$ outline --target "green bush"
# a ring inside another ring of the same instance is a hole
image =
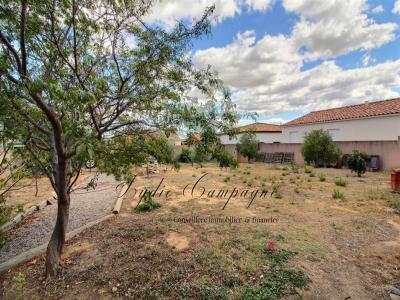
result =
[[[317,165],[322,163],[325,167],[329,164],[336,164],[341,154],[341,151],[337,145],[333,141],[330,135],[327,131],[322,129],[318,130],[314,130],[306,134],[304,138],[304,142],[301,149],[301,152],[304,158],[307,163]]]
[[[332,195],[333,199],[342,199],[343,201],[344,197],[344,192],[343,192],[338,189],[334,189]]]
[[[143,202],[136,207],[134,209],[135,212],[142,212],[149,211],[160,208],[161,206],[159,203],[155,202],[154,201],[152,195],[150,191],[146,191],[143,198]]]
[[[186,148],[183,148],[181,151],[181,152],[178,157],[179,162],[184,163],[192,163],[192,157],[190,149]]]
[[[313,171],[309,173],[310,178],[311,177],[315,177],[316,175],[315,171]]]
[[[256,139],[255,133],[251,132],[245,132],[240,139],[240,142],[236,145],[237,151],[248,159],[248,163],[252,159],[257,157],[258,153],[258,142]]]
[[[319,174],[319,179],[321,182],[325,182],[326,180],[326,175],[322,173]]]
[[[230,176],[226,176],[224,179],[224,182],[228,182],[231,178]]]
[[[335,177],[335,185],[338,186],[344,187],[347,186],[347,181],[341,177],[337,177],[336,179]]]
[[[222,149],[220,148],[219,150],[215,152],[213,156],[219,163],[220,169],[229,167],[232,169],[234,169],[238,167],[239,165],[238,160],[230,153],[224,149]]]
[[[366,172],[367,168],[367,162],[369,162],[370,158],[365,152],[354,150],[352,154],[350,154],[347,160],[347,163],[352,172],[356,172],[359,178],[360,176]]]

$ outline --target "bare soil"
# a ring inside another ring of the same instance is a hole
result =
[[[311,281],[306,290],[299,290],[297,296],[287,296],[287,299],[389,299],[388,285],[400,286],[400,215],[386,205],[388,198],[400,202],[400,197],[390,193],[389,176],[385,173],[368,173],[359,179],[347,170],[315,169],[316,177],[310,177],[302,168],[298,174],[288,167],[254,163],[241,165],[237,171],[222,171],[213,164],[198,168],[186,165],[179,172],[168,171],[149,178],[139,176],[125,198],[120,216],[92,227],[68,242],[63,257],[64,269],[58,278],[48,281],[43,279],[44,265],[43,257],[38,257],[26,264],[10,271],[1,277],[0,298],[15,299],[19,292],[15,277],[19,271],[25,275],[24,289],[28,299],[111,299],[242,299],[243,288],[258,286],[263,269],[269,264],[263,253],[268,241],[274,241],[277,248],[296,251],[297,255],[289,261],[289,266],[302,271]],[[138,195],[145,188],[155,191],[162,178],[164,179],[153,199],[161,204],[160,209],[144,213],[134,213],[133,209],[138,203]],[[268,197],[256,197],[248,208],[250,200],[248,196],[232,198],[222,211],[227,198],[215,196],[221,190],[268,190]],[[343,177],[347,182],[346,187],[337,187],[334,182],[336,177]],[[335,188],[345,193],[343,199],[333,199],[332,193]],[[326,173],[326,181],[319,181],[319,173]],[[269,195],[279,184],[281,192]],[[196,186],[191,193],[194,184],[201,176],[205,176]]]

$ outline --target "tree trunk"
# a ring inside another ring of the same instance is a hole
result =
[[[57,197],[57,217],[55,226],[47,248],[46,257],[46,277],[52,277],[56,276],[59,269],[60,269],[61,255],[64,247],[67,228],[69,217],[70,195],[68,189],[68,177],[67,172],[70,161],[58,153],[55,148],[56,147],[52,147],[53,152],[52,159],[53,173],[54,181]],[[51,143],[54,146],[54,141],[52,138]]]
[[[62,252],[64,247],[67,228],[69,217],[70,195],[65,191],[62,195],[58,195],[58,202],[57,217],[56,224],[54,229],[49,243],[47,248],[46,257],[46,277],[52,277],[56,276],[58,271],[60,267],[61,257]]]

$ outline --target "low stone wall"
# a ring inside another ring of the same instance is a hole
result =
[[[363,151],[370,155],[379,155],[380,170],[388,170],[400,167],[400,141],[368,141],[364,142],[336,142],[342,151],[343,154],[350,154],[354,150],[358,150]],[[283,152],[293,152],[295,161],[299,165],[304,165],[304,161],[300,151],[302,143],[275,143],[271,144],[263,143],[259,143],[259,151],[264,153]],[[225,145],[226,149],[234,155],[237,156],[240,162],[247,162],[246,158],[238,154],[236,149],[236,145]]]

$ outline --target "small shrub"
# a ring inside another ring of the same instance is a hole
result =
[[[319,179],[321,182],[325,182],[326,180],[326,175],[322,173],[319,174]]]
[[[289,171],[289,170],[288,166],[285,166],[281,169],[284,171]]]
[[[300,190],[299,186],[297,186],[294,188],[294,192],[298,194],[299,192],[300,194]]]
[[[137,212],[142,212],[149,211],[160,208],[161,206],[159,203],[155,202],[154,201],[152,195],[150,191],[146,191],[143,198],[143,203],[140,204],[134,208],[134,211]]]
[[[184,147],[178,157],[179,162],[186,163],[192,163],[192,155],[190,149],[185,148]]]
[[[299,167],[294,163],[292,163],[291,166],[292,172],[295,173],[299,173]]]
[[[230,176],[226,176],[224,179],[224,182],[228,182],[231,178]]]
[[[284,172],[283,171],[282,176],[286,176],[290,174],[288,172]]]
[[[344,178],[340,177],[336,177],[338,178],[335,178],[335,185],[338,186],[344,187],[347,186],[347,182]]]
[[[352,154],[350,154],[347,160],[347,163],[352,172],[356,172],[359,178],[360,176],[366,172],[367,168],[367,163],[370,159],[370,157],[364,152],[356,150],[354,150]]]
[[[275,198],[280,199],[282,199],[283,195],[282,196],[281,185],[279,183],[275,183],[276,184],[273,184],[272,188],[273,190],[272,194],[273,194]]]
[[[253,185],[253,180],[251,179],[247,181],[247,186],[250,187]]]
[[[315,177],[316,175],[315,171],[313,169],[313,171],[309,173],[309,177]]]
[[[304,172],[309,174],[309,173],[313,172],[313,168],[309,166],[305,166],[304,168]]]
[[[338,189],[334,189],[332,195],[333,199],[342,199],[343,201],[344,197],[344,192],[343,192]]]

